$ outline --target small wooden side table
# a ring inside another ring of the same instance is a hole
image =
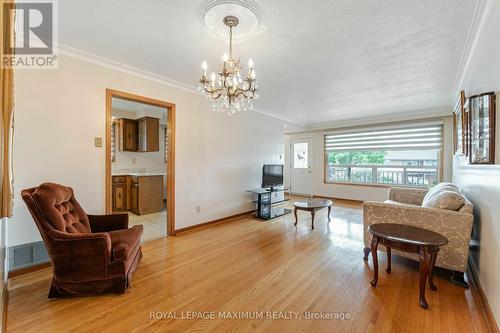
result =
[[[406,252],[419,254],[420,268],[419,301],[421,308],[428,309],[428,304],[425,298],[425,290],[427,279],[431,290],[438,290],[434,284],[433,279],[433,273],[434,267],[440,246],[448,245],[448,239],[442,235],[427,229],[408,225],[388,223],[371,224],[368,229],[373,236],[371,246],[374,270],[374,276],[370,284],[375,287],[378,281],[378,259],[377,252],[378,244],[385,246],[387,253],[387,272],[391,273],[391,248]]]
[[[303,200],[297,201],[293,203],[294,207],[295,222],[294,225],[297,225],[298,220],[297,213],[298,210],[302,210],[311,212],[312,221],[311,225],[314,230],[314,224],[315,212],[323,208],[328,208],[328,221],[331,221],[330,217],[332,202],[331,200],[323,199],[305,199]]]

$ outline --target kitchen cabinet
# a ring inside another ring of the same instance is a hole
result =
[[[137,119],[130,119],[122,118],[118,120],[119,130],[119,145],[120,151],[145,152],[155,152],[159,151],[159,119],[151,117],[145,117]]]
[[[156,175],[154,176],[131,176],[130,210],[138,215],[147,214],[163,210],[163,193],[164,187],[162,175]]]
[[[122,211],[127,210],[128,191],[127,190],[126,177],[122,176],[113,177],[112,192],[112,211]]]
[[[137,119],[138,135],[138,142],[137,151],[142,152],[154,152],[159,151],[159,119],[151,117],[145,117]]]
[[[119,128],[119,143],[120,151],[137,151],[137,137],[138,131],[137,124],[136,120],[130,119],[122,118],[118,120]]]
[[[146,214],[161,211],[164,203],[163,196],[164,188],[163,175],[142,175],[133,174],[129,175],[112,176],[112,210],[115,212],[129,210],[138,215]]]
[[[131,182],[130,195],[130,210],[136,214],[141,214],[139,213],[138,198],[138,185],[137,181],[136,183]]]

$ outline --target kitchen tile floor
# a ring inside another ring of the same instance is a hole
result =
[[[167,236],[166,231],[166,209],[163,209],[162,211],[154,213],[142,215],[137,215],[133,213],[129,212],[129,226],[143,224],[144,232],[141,240],[143,243],[147,241],[165,237]]]

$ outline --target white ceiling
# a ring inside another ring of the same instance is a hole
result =
[[[273,113],[290,120],[307,125],[385,115],[413,113],[439,109],[451,109],[453,88],[477,1],[459,0],[252,0],[261,7],[263,22],[260,33],[235,45],[234,53],[245,65],[249,57],[253,58],[261,89],[260,100],[255,104],[259,109]],[[202,0],[154,0],[144,1],[122,0],[59,0],[59,39],[62,44],[117,61],[194,86],[199,79],[201,62],[205,59],[214,68],[227,48],[227,43],[211,34],[197,15]]]

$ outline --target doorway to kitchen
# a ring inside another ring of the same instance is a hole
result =
[[[144,228],[143,241],[166,237],[168,235],[175,235],[175,126],[175,104],[119,91],[106,89],[106,210],[108,214],[115,213],[129,213],[129,225],[142,224]]]

